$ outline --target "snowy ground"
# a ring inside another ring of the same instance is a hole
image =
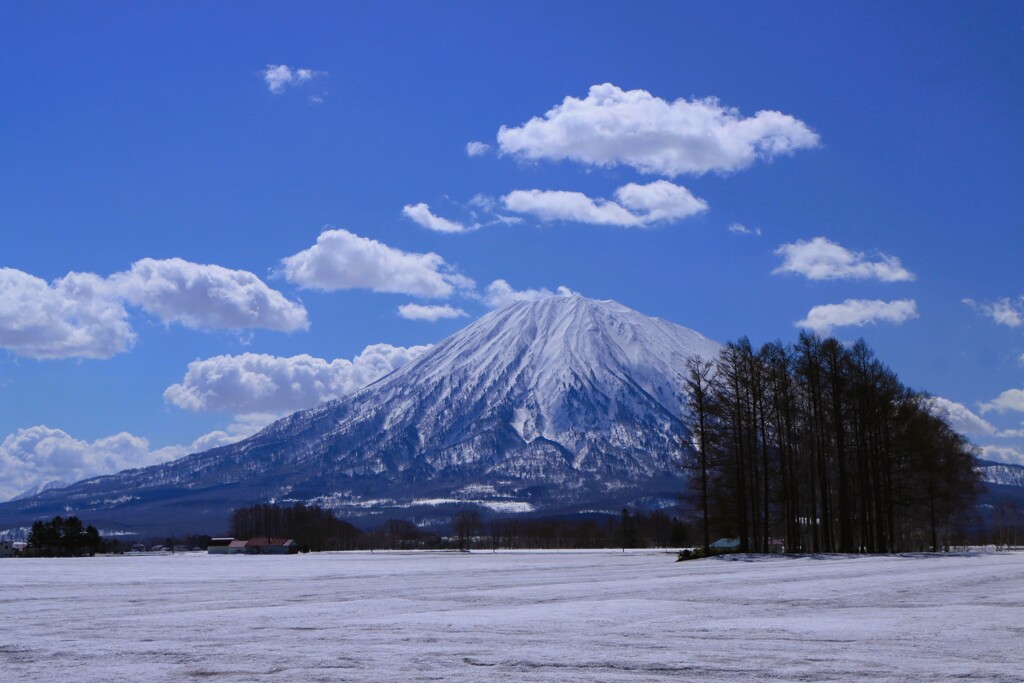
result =
[[[82,681],[272,680],[289,681],[642,681],[665,680],[931,681],[938,680],[1024,681],[1024,552],[944,556],[772,558],[675,562],[670,554],[608,552],[553,553],[346,553],[277,557],[185,555],[0,561],[0,679]]]

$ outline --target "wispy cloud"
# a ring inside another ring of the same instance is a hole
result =
[[[969,298],[961,300],[967,305],[991,319],[997,324],[1013,328],[1020,327],[1024,322],[1024,296],[1016,299],[1005,297],[990,303],[979,303]]]
[[[848,326],[862,326],[879,322],[887,322],[898,324],[918,317],[916,302],[912,300],[899,300],[888,302],[879,300],[847,299],[843,303],[822,305],[813,307],[804,319],[795,323],[796,327],[807,328],[823,334],[828,334],[833,328]]]
[[[411,303],[398,306],[398,315],[403,318],[411,320],[417,320],[433,322],[442,319],[452,319],[469,316],[467,312],[460,308],[456,308],[449,305],[425,305]]]
[[[434,214],[426,203],[404,206],[402,213],[419,225],[432,231],[446,233],[462,233],[472,231],[479,227],[478,225],[468,225],[441,217]]]
[[[292,68],[283,64],[276,65],[268,64],[261,75],[270,92],[274,94],[282,94],[287,87],[294,87],[307,83],[320,76],[326,75],[326,72],[303,68]]]
[[[761,236],[762,232],[760,228],[751,228],[739,223],[733,223],[728,227],[729,232],[736,234],[740,234],[757,236]]]

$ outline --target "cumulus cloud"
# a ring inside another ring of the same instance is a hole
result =
[[[853,326],[863,326],[881,321],[899,324],[918,316],[915,300],[898,300],[887,302],[879,300],[847,299],[843,303],[822,305],[813,307],[804,319],[795,323],[796,327],[808,328],[823,334],[828,334],[834,327]]]
[[[485,154],[490,150],[490,145],[486,143],[478,141],[471,141],[466,144],[466,154],[470,157],[477,157]]]
[[[568,221],[600,225],[611,225],[623,227],[643,227],[659,221],[679,220],[707,210],[707,203],[695,197],[685,188],[663,180],[659,180],[645,185],[630,183],[617,189],[615,193],[616,201],[593,199],[579,192],[530,190],[515,190],[502,198],[504,206],[509,211],[533,215],[543,221]]]
[[[375,344],[367,347],[352,360],[340,359],[330,361],[305,355],[279,357],[263,354],[222,355],[190,363],[182,382],[168,387],[163,394],[167,402],[180,408],[198,412],[228,412],[240,415],[264,414],[281,415],[310,407],[351,393],[377,380],[427,351],[430,346],[397,347],[386,344]]]
[[[1024,452],[1016,448],[1001,446],[993,446],[989,445],[980,447],[981,454],[981,458],[989,461],[1017,465],[1024,465]]]
[[[1010,389],[1003,392],[997,397],[991,401],[980,404],[980,409],[983,414],[994,411],[998,413],[1013,412],[1024,412],[1024,390],[1016,389]]]
[[[663,180],[659,180],[645,185],[630,183],[617,189],[615,195],[618,202],[629,209],[638,212],[644,223],[682,219],[706,211],[708,206],[704,200],[694,197],[686,188]]]
[[[91,442],[76,438],[61,430],[42,425],[21,429],[7,436],[0,445],[0,500],[5,500],[50,481],[58,480],[71,483],[92,477],[116,473],[125,469],[149,466],[177,459],[187,455],[234,443],[250,435],[267,424],[272,418],[260,415],[246,420],[237,420],[225,429],[204,434],[187,445],[172,445],[152,450],[147,439],[125,432],[97,439]]]
[[[820,138],[802,121],[777,111],[762,110],[751,117],[743,117],[737,109],[723,106],[715,98],[667,101],[640,89],[626,91],[609,83],[591,86],[586,99],[566,97],[561,104],[517,127],[502,126],[498,133],[500,152],[528,160],[570,160],[584,164],[603,167],[626,165],[644,173],[654,173],[672,177],[682,174],[726,173],[749,167],[755,160],[771,158],[818,146]]]
[[[270,92],[276,94],[281,94],[288,86],[298,86],[311,81],[316,77],[324,74],[326,72],[316,71],[306,68],[292,68],[286,65],[269,65],[260,73]]]
[[[215,265],[202,265],[175,258],[166,260],[144,259],[136,262],[128,272],[116,274],[109,279],[114,289],[126,301],[167,323],[175,322],[193,328],[218,329],[246,329],[257,328],[285,331],[307,329],[309,325],[305,308],[287,299],[279,292],[270,288],[254,274],[246,271],[229,269]]]
[[[560,286],[553,292],[545,288],[537,289],[515,290],[505,279],[498,279],[489,284],[485,290],[483,300],[486,305],[496,308],[515,301],[533,301],[556,296],[571,296],[576,293],[564,286]]]
[[[112,296],[109,285],[102,277],[86,273],[72,273],[51,283],[16,269],[0,268],[0,346],[17,355],[40,359],[79,357],[100,359],[107,358],[130,349],[137,338],[127,319],[127,313],[122,303]]]
[[[964,303],[992,319],[995,323],[1013,328],[1020,327],[1024,322],[1024,296],[1012,301],[1008,296],[991,303],[979,303],[971,299],[962,299]]]
[[[794,243],[781,245],[774,253],[783,257],[783,262],[772,274],[792,273],[804,276],[812,280],[857,279],[875,279],[885,282],[910,281],[915,279],[915,275],[902,266],[900,260],[896,257],[880,253],[878,261],[869,261],[864,253],[849,250],[823,237],[816,237],[808,241],[800,240]]]
[[[0,268],[0,346],[18,355],[40,359],[71,358],[106,358],[131,349],[137,336],[129,321],[126,306],[136,306],[166,323],[179,323],[192,328],[227,329],[258,328],[289,331],[308,328],[307,312],[300,304],[290,301],[249,272],[192,263],[179,259],[158,260],[144,259],[134,264],[130,270],[105,278],[89,273],[71,273],[50,283],[29,274],[9,268]]]
[[[955,431],[964,434],[987,436],[998,436],[1000,432],[995,426],[973,412],[963,404],[936,396],[925,399],[926,406],[932,414],[946,421]]]
[[[479,226],[474,225],[470,226],[438,216],[432,213],[427,203],[419,203],[414,205],[407,205],[403,207],[403,214],[422,227],[438,232],[449,233],[464,233],[475,229]]]
[[[411,303],[398,306],[398,313],[400,317],[411,320],[423,320],[432,322],[441,319],[451,319],[468,316],[467,312],[460,308],[456,308],[448,305],[423,305]]]
[[[751,229],[744,225],[739,223],[732,223],[728,229],[731,233],[759,236],[763,233],[759,228],[755,228]]]
[[[40,425],[18,431],[7,436],[0,445],[0,499],[7,499],[48,480],[59,479],[70,482],[126,469],[154,464],[167,460],[169,454],[151,451],[147,439],[124,432],[89,442],[75,438],[63,431]]]
[[[475,285],[472,280],[459,274],[437,254],[406,252],[386,245],[378,241],[362,237],[343,229],[330,229],[321,233],[315,246],[282,260],[282,272],[289,281],[306,288],[330,291],[358,288],[366,288],[378,292],[396,293],[435,298],[447,298],[456,291],[472,289]]]

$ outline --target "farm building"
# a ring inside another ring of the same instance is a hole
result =
[[[208,554],[227,554],[230,544],[235,539],[222,537],[220,538],[212,538],[207,545],[207,550]]]
[[[293,540],[280,538],[276,539],[268,537],[262,537],[249,540],[246,544],[246,552],[250,554],[292,554],[298,552],[298,546]]]
[[[265,537],[260,537],[249,540],[241,540],[230,538],[214,538],[208,543],[207,550],[208,554],[292,554],[298,552],[298,545],[290,539]]]

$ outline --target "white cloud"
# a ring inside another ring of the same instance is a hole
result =
[[[501,127],[497,135],[501,152],[529,160],[569,160],[596,166],[626,165],[645,173],[655,173],[671,177],[681,174],[701,174],[711,171],[725,173],[746,168],[758,159],[768,159],[819,145],[819,137],[802,121],[777,111],[760,111],[752,117],[743,118],[736,109],[723,106],[714,98],[689,101],[681,99],[669,102],[642,90],[625,91],[609,83],[592,86],[584,99],[568,97],[541,117],[535,117],[518,127]]]
[[[127,320],[127,313],[122,303],[111,295],[108,283],[98,276],[86,273],[72,273],[49,284],[44,280],[15,269],[0,268],[0,346],[18,355],[40,359],[79,357],[90,358],[107,358],[130,349],[137,337]]]
[[[89,442],[74,438],[64,431],[40,425],[18,431],[7,436],[0,445],[0,499],[10,498],[46,480],[59,479],[70,482],[134,467],[145,466],[168,460],[167,453],[159,453],[151,451],[147,440],[125,432]]]
[[[288,280],[302,287],[327,291],[358,288],[366,288],[378,292],[399,293],[427,297],[443,298],[451,296],[457,289],[471,289],[474,285],[472,280],[459,274],[436,253],[413,253],[403,251],[341,229],[330,229],[321,233],[313,247],[282,260],[282,272]]]
[[[168,387],[163,394],[167,402],[180,408],[198,412],[228,412],[243,416],[255,414],[280,415],[315,406],[326,401],[349,394],[377,380],[427,351],[430,346],[396,347],[384,343],[367,347],[352,360],[340,359],[330,361],[305,355],[279,357],[263,354],[222,355],[190,363],[182,382]]]
[[[546,288],[538,289],[516,290],[504,279],[499,279],[494,281],[486,287],[483,298],[485,304],[491,307],[499,307],[515,301],[533,301],[556,296],[571,296],[576,293],[564,286],[560,286],[554,293]]]
[[[505,208],[513,212],[533,215],[544,221],[560,220],[600,225],[611,225],[623,227],[642,227],[660,221],[678,220],[707,210],[706,202],[693,196],[687,189],[664,180],[660,180],[644,185],[630,183],[617,189],[615,195],[618,202],[601,199],[593,199],[579,192],[561,191],[515,190],[502,198]]]
[[[732,223],[728,229],[731,233],[759,236],[763,233],[760,228],[749,228],[742,224],[738,223]]]
[[[631,227],[643,225],[641,219],[617,203],[601,199],[595,200],[579,192],[563,191],[546,191],[534,190],[515,190],[502,198],[505,208],[516,213],[531,214],[544,221],[568,221],[592,224]]]
[[[437,305],[423,305],[410,303],[398,306],[398,313],[400,317],[412,320],[436,321],[440,319],[451,319],[468,316],[467,312],[460,308],[456,308],[448,305],[439,306]]]
[[[1003,392],[993,400],[980,405],[980,411],[984,414],[988,412],[994,411],[998,413],[1013,412],[1024,412],[1024,391],[1017,389],[1010,389]]]
[[[309,328],[306,311],[300,304],[289,301],[279,292],[270,288],[255,275],[246,271],[228,269],[217,265],[202,265],[175,258],[166,260],[144,259],[136,262],[128,272],[116,274],[109,279],[115,291],[129,303],[137,306],[166,323],[176,322],[192,328],[217,329],[245,329],[258,328],[282,331],[292,331]]]
[[[498,205],[497,200],[493,197],[479,192],[468,201],[468,205],[486,211],[491,212],[495,211]]]
[[[116,473],[125,469],[149,466],[177,459],[187,455],[234,443],[252,434],[270,421],[270,416],[261,415],[249,420],[237,420],[226,428],[200,436],[189,445],[173,445],[151,450],[148,439],[124,432],[90,442],[76,438],[61,430],[41,425],[19,430],[7,436],[0,445],[0,500],[8,499],[48,481],[57,480],[72,483],[92,477]]]
[[[660,180],[644,185],[629,183],[617,189],[615,195],[620,204],[634,211],[641,212],[640,216],[644,223],[682,219],[706,211],[708,206],[704,200],[694,197],[686,188],[664,180]]]
[[[18,355],[41,359],[80,357],[89,358],[107,358],[130,349],[137,336],[128,319],[126,305],[134,305],[168,323],[176,322],[193,328],[218,329],[262,328],[283,331],[292,331],[309,327],[305,309],[269,287],[251,273],[173,259],[164,260],[144,259],[134,264],[131,270],[105,278],[89,273],[72,273],[49,284],[37,277],[11,268],[0,268],[0,346]]]
[[[438,232],[449,233],[462,233],[477,229],[476,225],[470,226],[434,215],[426,203],[419,203],[415,205],[407,205],[403,207],[403,214],[424,228]]]
[[[963,302],[992,319],[995,323],[1013,328],[1020,327],[1024,322],[1024,309],[1021,305],[1024,301],[1024,297],[1020,297],[1017,301],[1004,297],[990,304],[980,304],[971,299],[963,299]]]
[[[269,65],[260,73],[263,79],[271,93],[280,94],[289,86],[298,86],[313,80],[317,76],[324,75],[325,72],[317,71],[306,68],[297,68],[293,69],[286,65]]]
[[[826,335],[835,327],[850,326],[863,326],[881,321],[900,324],[909,319],[918,317],[916,302],[912,300],[897,300],[889,302],[878,300],[848,299],[840,304],[831,304],[816,306],[811,309],[806,318],[795,323],[796,327],[808,328]]]
[[[1016,465],[1024,465],[1024,453],[1017,448],[1000,446],[990,446],[981,446],[981,458],[990,461]]]
[[[885,282],[910,281],[915,279],[915,275],[903,267],[899,258],[881,253],[878,261],[868,261],[864,253],[851,251],[824,237],[816,237],[808,241],[799,240],[794,243],[781,245],[774,253],[784,258],[783,264],[774,270],[772,274],[793,273],[801,275],[813,280],[854,279],[875,279]]]
[[[466,144],[466,152],[468,156],[473,157],[481,156],[487,153],[490,149],[490,145],[486,143],[478,141],[471,141]]]
[[[925,399],[926,405],[932,414],[944,420],[958,433],[986,436],[999,436],[999,430],[993,425],[973,412],[963,404],[936,396]]]

